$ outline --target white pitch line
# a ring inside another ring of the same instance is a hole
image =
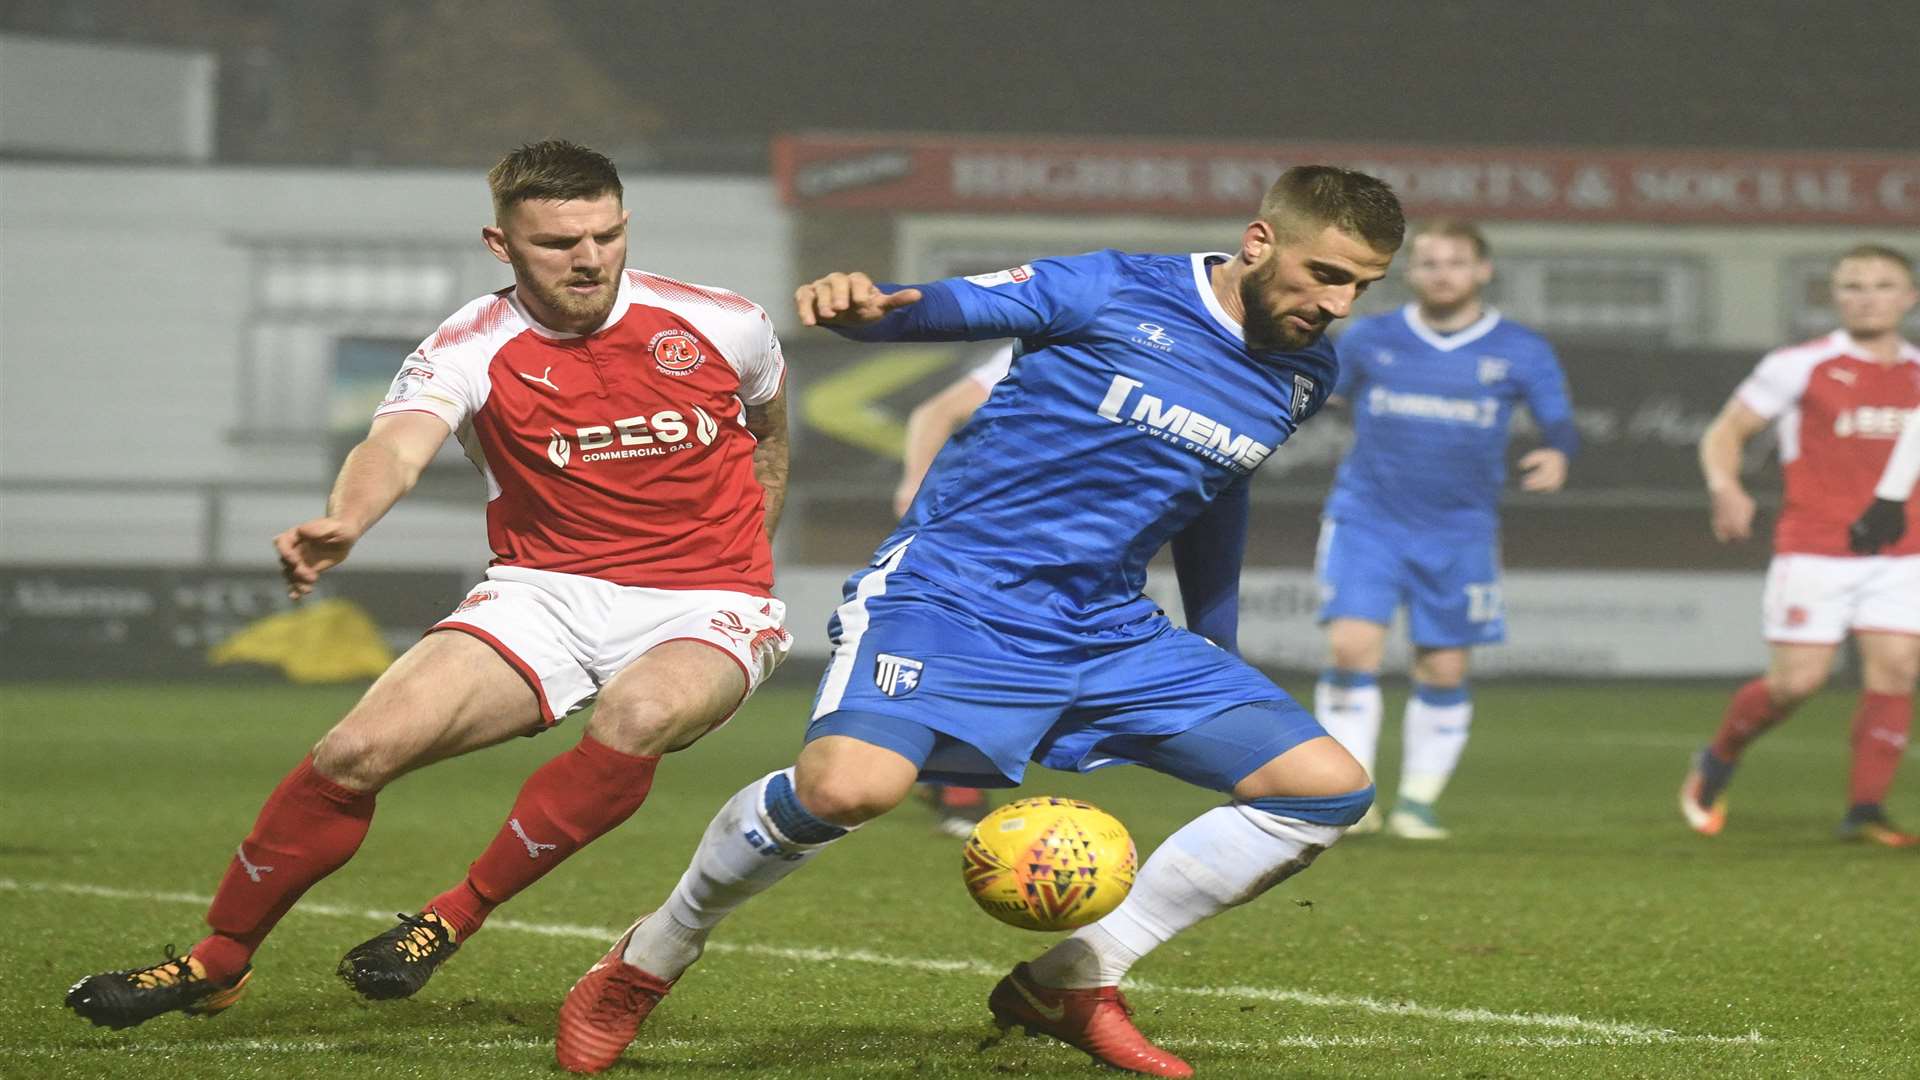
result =
[[[1320,1008],[1353,1010],[1439,1022],[1472,1025],[1512,1025],[1583,1033],[1614,1044],[1688,1042],[1718,1044],[1760,1044],[1766,1040],[1755,1030],[1739,1036],[1688,1034],[1637,1024],[1589,1019],[1571,1015],[1501,1012],[1480,1008],[1446,1008],[1358,995],[1329,994],[1251,986],[1199,987],[1128,981],[1130,991],[1259,1001]],[[1005,965],[976,960],[949,960],[896,956],[862,949],[848,950],[715,942],[706,947],[711,950],[814,963],[856,963],[938,973],[1004,975]],[[0,877],[0,891],[48,893],[137,901],[208,905],[212,897],[182,892],[139,891],[80,883],[28,882]],[[488,927],[543,936],[611,943],[621,930],[576,924],[543,923],[494,917]],[[303,902],[292,913],[389,922],[395,916],[389,911]],[[1551,1044],[1535,1037],[1539,1046]]]
[[[1467,1048],[1556,1049],[1650,1044],[1656,1040],[1623,1040],[1611,1037],[1541,1036],[1518,1034],[1456,1033],[1436,1038],[1374,1034],[1329,1036],[1303,1034],[1256,1040],[1171,1037],[1156,1040],[1157,1044],[1175,1051],[1206,1051],[1236,1053],[1266,1053],[1285,1050]],[[197,1058],[211,1055],[272,1053],[310,1055],[369,1048],[373,1041],[367,1038],[315,1039],[273,1039],[243,1037],[175,1043],[112,1042],[86,1046],[0,1046],[0,1058],[57,1058],[69,1061],[86,1054],[191,1054]],[[552,1038],[530,1037],[471,1040],[427,1038],[422,1045],[438,1051],[552,1051]],[[676,1038],[645,1038],[637,1045],[640,1051],[712,1052],[715,1042]]]

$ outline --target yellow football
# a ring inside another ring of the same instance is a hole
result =
[[[1064,798],[1040,797],[1019,800],[995,809],[976,825],[963,850],[963,878],[970,895],[987,913],[1010,925],[1040,931],[1068,930],[1093,922],[1117,907],[1131,888],[1137,869],[1137,852],[1125,827],[1114,817],[1088,803]]]

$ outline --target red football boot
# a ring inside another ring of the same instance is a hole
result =
[[[1031,1034],[1045,1034],[1090,1054],[1099,1062],[1116,1068],[1153,1076],[1181,1078],[1194,1076],[1190,1064],[1151,1043],[1130,1021],[1131,1008],[1116,986],[1087,989],[1058,989],[1041,986],[1034,981],[1028,964],[1021,963],[994,988],[987,1003],[996,1023],[1003,1031],[1018,1025]]]
[[[662,980],[624,961],[623,953],[640,922],[636,922],[572,987],[559,1012],[555,1055],[561,1067],[576,1073],[598,1073],[613,1065],[636,1036],[643,1021],[671,988],[672,981]]]

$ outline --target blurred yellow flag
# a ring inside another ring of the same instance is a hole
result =
[[[334,598],[311,603],[258,620],[209,650],[208,661],[216,666],[238,663],[255,663],[280,667],[290,680],[301,683],[335,682],[378,677],[395,659],[374,621],[361,607],[346,599]]]

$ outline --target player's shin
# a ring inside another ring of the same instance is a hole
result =
[[[1866,692],[1861,695],[1852,723],[1852,761],[1850,773],[1850,805],[1858,815],[1879,810],[1889,791],[1908,742],[1912,719],[1913,695]]]
[[[674,980],[699,957],[706,935],[734,909],[798,869],[828,844],[851,830],[816,818],[797,800],[791,767],[759,779],[734,795],[710,823],[685,873],[656,916],[637,926],[623,957],[627,962],[663,980]]]
[[[1443,688],[1415,682],[1404,716],[1404,753],[1398,801],[1403,809],[1410,803],[1428,808],[1440,798],[1467,744],[1472,715],[1472,704],[1466,685]]]
[[[267,799],[246,839],[239,845],[206,916],[214,933],[194,946],[190,954],[202,964],[211,980],[222,981],[242,972],[258,945],[307,889],[350,860],[368,831],[375,804],[375,794],[344,787],[317,772],[308,756],[286,776]]]
[[[1272,797],[1232,803],[1208,811],[1170,836],[1143,865],[1127,898],[1113,912],[1062,941],[1030,964],[1034,978],[1045,986],[1076,989],[1115,985],[1143,955],[1199,921],[1250,901],[1304,869],[1369,809],[1375,790],[1370,786],[1357,791],[1326,797]]]
[[[1330,668],[1323,671],[1315,687],[1314,713],[1321,726],[1349,752],[1369,774],[1373,775],[1382,715],[1382,700],[1376,673]]]
[[[631,755],[613,749],[587,735],[574,747],[543,765],[527,779],[495,838],[471,866],[466,880],[425,905],[449,924],[461,941],[476,931],[493,908],[531,885],[578,849],[627,820],[647,798],[659,759],[658,755]]]

